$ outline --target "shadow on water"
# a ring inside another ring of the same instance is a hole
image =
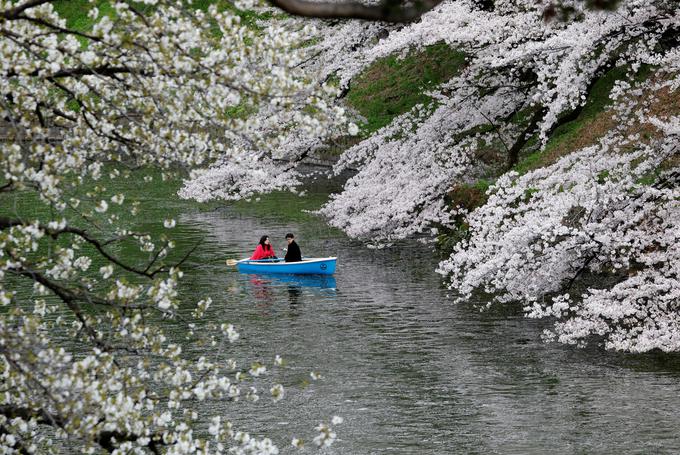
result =
[[[269,274],[241,274],[239,280],[247,284],[248,293],[253,299],[255,304],[270,304],[281,301],[281,296],[286,296],[282,291],[286,291],[287,295],[287,300],[290,305],[299,305],[309,302],[317,302],[335,298],[337,289],[336,279],[332,276],[315,275]]]

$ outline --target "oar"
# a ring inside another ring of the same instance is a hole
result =
[[[256,260],[253,262],[279,262],[283,261],[283,258],[277,258],[275,259],[266,259]],[[234,259],[227,259],[226,261],[226,265],[229,266],[233,266],[237,265],[239,261]]]

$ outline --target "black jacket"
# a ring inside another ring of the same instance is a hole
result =
[[[285,262],[298,262],[302,260],[300,248],[294,240],[289,244],[285,257]]]

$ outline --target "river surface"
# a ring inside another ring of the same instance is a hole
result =
[[[524,319],[516,308],[495,308],[481,312],[484,301],[453,304],[435,270],[438,259],[430,246],[408,241],[383,250],[373,250],[325,225],[322,220],[301,213],[301,209],[318,207],[329,191],[323,185],[303,198],[281,194],[242,204],[210,207],[176,199],[172,184],[158,184],[158,177],[151,184],[108,182],[113,191],[124,190],[140,201],[141,215],[129,219],[135,230],[164,233],[163,219],[177,218],[177,227],[169,232],[181,251],[199,245],[191,259],[183,265],[182,298],[190,303],[209,295],[214,302],[207,316],[216,322],[235,323],[242,337],[226,351],[217,353],[219,359],[236,358],[247,369],[246,359],[272,364],[276,354],[286,359],[283,368],[270,369],[270,379],[285,385],[286,397],[273,405],[266,389],[257,403],[209,402],[206,415],[220,414],[237,428],[258,436],[270,436],[283,453],[299,453],[289,444],[293,436],[306,440],[306,453],[317,453],[312,442],[316,425],[341,415],[345,422],[332,426],[338,437],[334,445],[320,453],[351,455],[386,454],[680,454],[680,355],[630,355],[607,352],[595,345],[584,348],[543,343],[541,336],[547,322]],[[280,255],[286,232],[294,232],[305,256],[338,256],[338,270],[333,277],[282,278],[241,274],[224,260],[246,257],[251,253],[261,235],[269,235]],[[180,341],[188,328],[179,321],[167,321],[167,333]],[[217,352],[198,346],[184,345],[186,355],[214,357]],[[18,198],[6,207],[24,203],[29,208],[38,204]],[[309,372],[317,372],[322,378],[313,380]]]
[[[371,250],[310,216],[296,221],[272,212],[249,214],[226,207],[210,211],[186,211],[179,216],[178,233],[188,242],[203,239],[185,282],[185,296],[211,295],[214,301],[211,317],[238,325],[241,337],[233,349],[268,363],[279,353],[287,362],[275,376],[286,388],[286,399],[272,405],[266,397],[255,404],[232,408],[216,403],[214,411],[226,414],[240,430],[271,437],[284,454],[295,449],[289,446],[292,436],[303,437],[310,446],[315,425],[338,414],[345,422],[334,427],[339,439],[324,454],[503,454],[680,453],[680,370],[677,356],[611,354],[594,345],[585,349],[545,343],[540,338],[546,322],[523,319],[516,309],[496,309],[480,312],[476,303],[453,304],[434,269],[438,261],[430,246],[406,242],[385,250]],[[241,274],[224,264],[224,259],[248,256],[261,235],[268,234],[278,252],[285,245],[284,234],[294,232],[305,256],[338,256],[338,269],[333,278],[281,279],[265,276]],[[292,197],[275,202],[282,207],[293,207]],[[311,370],[321,374],[319,381],[310,379]]]

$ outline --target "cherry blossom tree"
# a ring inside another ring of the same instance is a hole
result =
[[[595,336],[603,337],[606,348],[640,352],[656,349],[671,351],[679,350],[677,331],[678,276],[676,250],[679,217],[677,199],[677,117],[653,118],[648,113],[659,91],[677,89],[677,10],[665,4],[624,2],[616,13],[581,11],[581,21],[544,23],[539,4],[517,11],[516,4],[497,2],[494,12],[482,12],[465,2],[449,2],[423,17],[421,22],[393,33],[371,51],[380,56],[444,40],[469,52],[469,66],[434,95],[438,107],[423,119],[421,106],[347,152],[340,164],[364,162],[345,190],[320,211],[350,234],[391,240],[423,230],[431,221],[441,223],[458,211],[441,204],[447,190],[457,181],[475,178],[483,164],[478,157],[489,145],[505,153],[508,168],[517,163],[519,153],[535,135],[544,144],[556,127],[577,117],[595,83],[613,66],[627,66],[630,81],[641,65],[651,64],[663,82],[656,85],[619,81],[611,95],[617,101],[613,115],[619,123],[598,145],[571,154],[554,165],[522,176],[513,172],[502,175],[489,191],[489,202],[464,218],[469,233],[439,270],[449,277],[458,299],[468,299],[476,292],[489,295],[484,298],[503,303],[522,302],[529,317],[556,317],[555,329],[547,335],[568,343],[583,343]],[[603,288],[584,286],[582,278],[588,274],[600,276]],[[637,133],[643,124],[655,131],[653,141],[643,141]],[[427,201],[440,202],[438,216],[433,216]],[[427,157],[431,151],[447,157],[431,163]],[[375,190],[387,197],[363,198]],[[406,127],[397,123],[408,117],[414,120]]]
[[[460,301],[477,293],[489,294],[488,302],[521,302],[528,317],[551,317],[556,321],[554,330],[545,334],[562,342],[583,344],[593,336],[602,337],[607,348],[637,352],[655,349],[674,351],[679,350],[678,299],[680,292],[680,276],[678,266],[678,235],[680,231],[679,176],[678,171],[663,170],[663,163],[677,158],[679,154],[677,136],[671,136],[644,146],[638,145],[639,137],[623,138],[606,137],[598,144],[563,158],[555,164],[521,176],[511,172],[501,177],[491,189],[488,203],[471,213],[467,220],[470,226],[469,237],[458,244],[450,258],[440,264],[440,272],[450,277],[450,286]],[[652,185],[643,182],[649,175],[658,175]],[[598,277],[584,281],[585,276]]]
[[[565,343],[582,343],[599,336],[607,348],[638,352],[654,349],[679,350],[677,327],[678,277],[677,261],[678,203],[677,111],[660,118],[650,115],[662,94],[677,90],[679,79],[677,46],[680,21],[677,2],[619,2],[614,12],[593,10],[581,2],[563,2],[559,6],[570,14],[558,21],[545,12],[553,3],[495,1],[491,9],[472,1],[444,2],[412,24],[390,31],[389,36],[364,48],[363,66],[385,56],[442,42],[467,53],[467,64],[460,73],[433,92],[431,106],[419,106],[344,153],[335,169],[340,172],[350,166],[359,170],[320,212],[349,235],[384,242],[444,227],[466,226],[467,235],[440,268],[458,299],[468,299],[480,291],[489,302],[522,303],[528,316],[555,318],[555,329],[546,335]],[[617,81],[610,95],[613,101],[611,130],[597,144],[574,153],[545,168],[523,175],[502,172],[516,166],[522,154],[540,151],[557,128],[579,117],[595,85],[614,68],[624,68],[625,78]],[[444,202],[452,186],[495,175],[501,175],[488,193],[489,202],[466,216],[463,209]],[[352,62],[348,79],[360,70]],[[586,285],[596,277],[600,286]],[[644,76],[641,67],[654,76]]]
[[[346,18],[361,19],[370,21],[409,22],[417,20],[425,13],[431,10],[440,4],[442,0],[411,1],[387,0],[365,3],[353,1],[345,1],[331,2],[300,0],[268,0],[271,4],[278,7],[291,14],[307,17],[320,18]],[[596,9],[612,9],[618,4],[619,0],[596,0],[578,1],[568,0],[564,1],[556,0],[545,2],[543,12],[545,17],[550,18],[560,15],[565,16],[573,13],[573,3]],[[476,4],[483,9],[492,10],[495,6],[495,0],[477,0]]]
[[[655,102],[679,86],[678,44],[680,29],[678,1],[609,1],[458,0],[416,3],[382,2],[359,5],[349,2],[331,3],[290,0],[271,2],[296,15],[393,20],[405,24],[316,22],[319,35],[304,65],[320,82],[335,78],[343,94],[354,78],[379,58],[411,52],[442,42],[466,56],[466,62],[454,77],[428,92],[431,101],[395,118],[393,122],[343,152],[334,170],[338,173],[351,168],[356,175],[318,212],[351,236],[382,244],[423,233],[436,235],[442,228],[468,232],[449,258],[439,266],[461,299],[480,291],[501,303],[521,302],[531,317],[553,316],[557,322],[550,335],[563,342],[584,343],[594,335],[601,337],[608,348],[632,351],[678,350],[676,330],[677,274],[675,251],[677,224],[677,110],[655,117]],[[610,94],[612,124],[598,142],[524,176],[513,171],[523,156],[541,152],[557,129],[579,117],[598,84],[616,71],[620,74]],[[456,185],[472,184],[480,178],[497,180],[487,194],[489,202],[470,213],[448,197]],[[283,142],[282,156],[300,157],[324,146],[322,142]],[[586,286],[586,275],[598,276],[603,283],[600,288]],[[213,188],[233,172],[211,173]]]
[[[266,372],[281,363],[242,365],[232,359],[228,345],[239,338],[235,326],[202,320],[212,301],[206,298],[182,304],[193,306],[193,312],[180,311],[179,286],[189,251],[176,252],[170,239],[131,230],[124,220],[139,209],[123,193],[111,194],[100,180],[127,177],[130,169],[151,167],[173,172],[227,160],[235,163],[272,162],[285,135],[318,137],[347,126],[345,113],[327,101],[336,91],[310,80],[299,67],[302,58],[301,45],[310,32],[298,24],[275,21],[265,25],[244,26],[233,8],[188,9],[171,1],[110,2],[111,10],[101,11],[92,3],[86,8],[93,25],[86,29],[71,27],[48,0],[0,1],[0,118],[2,125],[0,195],[0,341],[0,450],[4,453],[61,453],[74,451],[124,453],[279,453],[271,439],[250,437],[221,416],[203,413],[205,400],[257,400],[263,393],[275,401],[284,396],[283,387],[266,378]],[[190,339],[216,347],[197,360],[190,360],[177,341],[163,333],[161,321],[169,317],[183,321]],[[336,436],[328,424],[318,426],[317,445],[329,445]],[[18,198],[34,201],[29,211],[8,202]],[[140,256],[123,256],[131,247],[139,250]],[[173,229],[175,220],[165,220],[165,228]]]

